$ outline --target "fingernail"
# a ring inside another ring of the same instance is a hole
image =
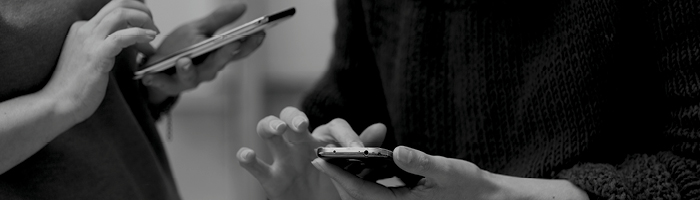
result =
[[[241,149],[240,151],[239,149],[237,156],[242,160],[246,162],[250,161],[250,158],[253,153],[251,150],[247,149]]]
[[[280,127],[285,124],[283,121],[279,120],[274,120],[270,122],[270,126],[273,130],[277,132],[278,130],[279,132]]]
[[[188,71],[191,69],[192,64],[190,63],[186,64],[184,67],[183,65],[183,70]]]
[[[157,32],[153,30],[146,30],[146,32],[145,30],[146,34],[154,37],[156,34],[157,36]]]
[[[184,58],[181,58],[177,59],[176,64],[182,66],[183,71],[184,70],[188,70],[192,64],[191,62],[187,61],[187,59],[183,57]]]
[[[402,147],[404,146],[397,148],[397,160],[402,161],[400,162],[408,163],[408,162],[410,159],[410,155],[412,152],[410,151],[414,150],[407,147]]]
[[[236,50],[232,52],[231,51],[231,55],[235,55],[234,56],[238,54],[240,51],[241,50]]]
[[[242,160],[247,162],[248,160],[248,152],[250,152],[246,149],[242,149],[238,152],[237,156]]]
[[[315,159],[311,162],[314,167],[321,171],[324,171],[322,167],[320,165],[319,161],[316,159]]]
[[[306,118],[301,116],[297,116],[292,120],[294,121],[292,121],[295,128],[299,128],[299,127],[302,123],[306,121]]]
[[[246,150],[243,154],[244,159],[247,161],[251,161],[253,158],[253,152],[250,150]]]

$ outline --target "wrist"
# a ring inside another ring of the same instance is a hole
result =
[[[80,106],[74,101],[62,92],[58,91],[54,91],[51,89],[45,88],[36,94],[39,100],[39,104],[47,106],[49,115],[54,119],[60,119],[65,120],[66,123],[73,125],[84,121],[88,116],[81,115],[79,110]]]
[[[49,103],[53,105],[53,111],[57,116],[62,117],[74,124],[80,123],[85,120],[93,114],[101,103],[104,97],[109,77],[109,73],[104,73],[94,70],[87,70],[77,73],[70,77],[62,74],[66,72],[55,72],[45,87],[37,93],[42,99],[47,99]]]
[[[513,183],[513,177],[503,175],[489,172],[486,176],[487,182],[491,183],[496,188],[492,194],[491,193],[487,199],[495,200],[514,199],[525,199],[521,193]]]
[[[589,198],[585,192],[567,180],[557,179],[547,179],[525,178],[516,177],[497,174],[492,174],[490,178],[492,182],[496,185],[498,189],[494,199],[506,199],[529,200],[547,199],[562,200],[588,200]]]
[[[29,112],[42,113],[42,123],[51,124],[47,127],[51,127],[52,131],[45,131],[45,133],[49,133],[49,135],[45,135],[45,138],[53,138],[55,137],[64,131],[85,120],[90,115],[84,116],[86,114],[80,114],[80,106],[73,106],[68,103],[68,100],[57,92],[50,92],[44,89],[38,92],[28,95],[27,102],[31,102],[33,109],[41,111],[39,112],[31,111]]]

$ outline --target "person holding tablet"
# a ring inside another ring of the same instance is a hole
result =
[[[0,199],[180,199],[166,155],[154,122],[174,104],[177,95],[215,77],[216,73],[228,62],[246,57],[260,45],[265,35],[261,33],[223,47],[200,60],[183,58],[178,61],[175,74],[153,74],[142,80],[133,80],[133,74],[138,68],[136,60],[138,51],[154,59],[203,40],[225,25],[233,22],[243,14],[246,5],[236,2],[227,2],[204,18],[184,24],[168,36],[157,50],[147,44],[159,34],[148,7],[141,1],[131,0],[56,0],[52,1],[2,1],[0,8]]]
[[[257,177],[271,200],[286,199],[443,200],[486,199],[697,199],[700,192],[700,68],[698,64],[700,41],[700,7],[697,2],[664,0],[646,1],[585,1],[453,0],[419,1],[338,0],[334,53],[328,71],[310,92],[299,109],[287,108],[277,116],[270,116],[260,120],[257,132],[268,143],[274,159],[270,165],[256,158],[254,151],[244,148],[238,154],[239,163]],[[405,181],[406,187],[385,187],[370,180],[363,180],[315,156],[314,147],[327,146],[379,146],[393,151],[394,162],[405,171],[425,177],[418,181]]]

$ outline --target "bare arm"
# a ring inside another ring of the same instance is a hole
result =
[[[26,159],[32,155],[57,136],[71,127],[77,122],[73,116],[69,116],[71,112],[59,112],[57,108],[58,100],[42,90],[39,92],[14,98],[0,103],[0,174],[5,172]]]
[[[115,56],[120,53],[122,49],[137,43],[144,43],[153,40],[157,32],[147,7],[141,2],[130,0],[116,0],[106,4],[89,22],[82,21],[74,23],[65,40],[58,63],[50,80],[46,86],[38,92],[0,102],[0,174],[4,173],[28,158],[42,148],[49,142],[68,129],[91,116],[103,100],[110,72],[114,64]],[[129,24],[140,24],[142,27],[130,27]]]

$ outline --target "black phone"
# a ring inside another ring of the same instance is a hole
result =
[[[134,73],[134,79],[140,79],[145,75],[149,73],[154,73],[169,70],[173,73],[172,68],[177,60],[182,57],[187,56],[192,58],[194,63],[201,57],[205,57],[208,53],[225,45],[241,39],[249,35],[274,26],[292,17],[296,12],[295,8],[291,8],[269,15],[261,17],[237,27],[231,29],[221,34],[211,37],[208,39],[178,51],[156,61],[150,61],[145,68]]]
[[[381,179],[390,178],[395,176],[401,178],[406,185],[412,185],[423,177],[408,173],[399,168],[395,163],[393,159],[393,151],[376,147],[320,147],[316,149],[317,157],[321,158],[363,179],[374,181]]]
[[[386,149],[380,148],[339,147],[321,147],[316,150],[317,156],[324,159],[328,162],[340,166],[346,166],[352,164],[360,165],[357,167],[370,168],[386,168],[393,164],[392,151]]]

